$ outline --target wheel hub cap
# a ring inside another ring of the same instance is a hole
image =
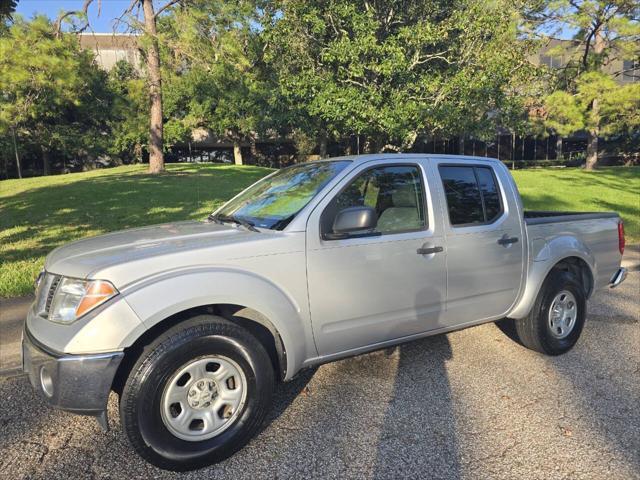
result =
[[[576,322],[578,310],[577,309],[577,303],[574,295],[570,291],[563,290],[554,297],[549,312],[548,326],[552,336],[558,339],[562,339],[568,336],[574,328]]]
[[[164,426],[175,436],[186,441],[202,441],[218,435],[231,426],[238,417],[245,403],[247,394],[247,381],[244,372],[236,362],[227,357],[212,355],[190,361],[174,372],[165,385],[160,402],[161,415]]]
[[[213,380],[203,378],[196,381],[191,387],[188,392],[188,403],[193,408],[201,409],[210,406],[212,400],[214,400],[217,395],[217,388]]]

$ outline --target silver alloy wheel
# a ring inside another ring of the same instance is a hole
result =
[[[574,295],[567,290],[563,290],[556,295],[551,304],[548,317],[548,322],[550,331],[553,336],[558,339],[562,339],[568,336],[574,328],[576,322],[578,311],[577,303]]]
[[[233,424],[244,406],[247,393],[247,383],[245,374],[236,362],[227,357],[216,355],[201,357],[186,364],[175,372],[165,386],[160,405],[163,423],[172,434],[181,439],[189,441],[202,441],[217,436]]]

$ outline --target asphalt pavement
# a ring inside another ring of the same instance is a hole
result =
[[[180,475],[162,471],[145,463],[131,450],[119,424],[116,395],[109,398],[110,431],[104,434],[93,419],[52,410],[34,395],[25,377],[4,378],[0,383],[0,478],[82,479],[215,478],[369,478],[640,479],[640,273],[634,271],[619,289],[599,291],[589,303],[588,320],[579,344],[568,354],[553,358],[534,353],[513,342],[493,323],[325,365],[277,388],[274,407],[261,433],[245,448],[227,461],[203,470]]]

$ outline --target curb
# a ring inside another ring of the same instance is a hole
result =
[[[0,370],[0,381],[19,377],[26,376],[26,372],[23,372],[22,367],[12,367],[14,368],[3,369],[5,370]]]

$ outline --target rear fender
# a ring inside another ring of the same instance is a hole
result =
[[[529,268],[524,292],[514,307],[507,316],[511,318],[525,318],[529,313],[533,306],[544,281],[550,272],[558,263],[567,258],[574,257],[579,258],[585,262],[591,271],[592,278],[597,278],[597,268],[594,255],[584,243],[575,237],[567,235],[563,235],[554,238],[543,245],[539,245],[531,254],[535,256],[529,260]]]

